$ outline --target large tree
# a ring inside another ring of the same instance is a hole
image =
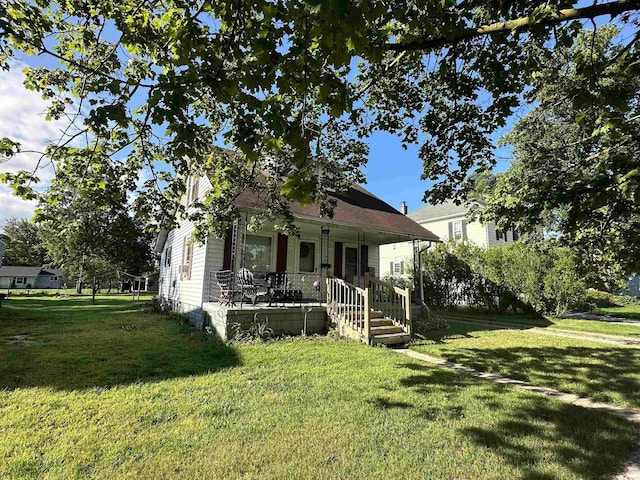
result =
[[[629,64],[617,60],[628,56],[628,50],[612,42],[619,32],[614,27],[601,27],[594,31],[582,33],[575,44],[569,47],[558,46],[548,58],[547,68],[539,71],[529,95],[538,105],[517,123],[509,134],[504,137],[504,142],[512,145],[515,159],[508,171],[501,175],[484,217],[501,219],[502,224],[516,223],[521,230],[530,229],[550,218],[561,240],[570,245],[602,280],[609,280],[620,274],[640,271],[640,140],[638,133],[640,122],[640,64],[637,60]],[[585,61],[602,73],[598,77],[586,76],[583,69]],[[583,99],[576,104],[575,97]]]
[[[611,60],[620,72],[638,62],[637,37],[639,0],[610,0],[577,9],[574,1],[552,0],[535,6],[525,0],[400,0],[255,0],[251,1],[169,0],[77,0],[65,2],[9,0],[0,16],[0,61],[6,69],[17,52],[50,57],[58,66],[27,69],[27,87],[37,90],[51,101],[50,117],[67,119],[73,124],[60,141],[46,149],[59,174],[82,165],[107,164],[120,170],[119,178],[131,191],[138,190],[138,213],[159,218],[174,211],[188,174],[209,172],[215,186],[193,215],[201,237],[213,227],[219,234],[237,214],[231,202],[247,185],[268,194],[267,215],[289,218],[287,201],[318,202],[323,213],[331,210],[325,193],[363,179],[359,168],[366,162],[367,149],[362,139],[376,129],[398,134],[405,143],[419,143],[425,178],[437,181],[433,190],[424,196],[436,200],[467,194],[463,180],[469,171],[493,166],[492,136],[521,103],[523,88],[542,70],[553,45],[570,45],[586,20],[613,18],[631,34],[622,54]],[[19,194],[33,196],[31,172],[5,176]],[[602,66],[585,58],[579,64],[585,77],[599,77]],[[243,157],[211,149],[212,144],[222,139]],[[98,186],[81,176],[76,188],[90,195]],[[13,154],[21,147],[3,138],[0,153]],[[598,120],[614,131],[622,122],[604,115]],[[570,101],[579,112],[586,97],[578,90]],[[69,148],[83,161],[69,164]],[[141,171],[147,169],[152,178],[140,184]],[[177,176],[168,175],[160,163],[167,162]],[[614,94],[600,97],[606,103],[616,102]],[[87,145],[78,150],[81,138]]]
[[[65,269],[69,278],[88,281],[94,278],[98,280],[113,280],[121,277],[123,272],[132,275],[139,275],[152,270],[151,238],[142,220],[133,216],[130,211],[130,202],[127,198],[126,189],[118,179],[118,170],[109,169],[99,162],[85,169],[79,169],[84,180],[97,185],[97,189],[90,194],[74,187],[81,181],[78,173],[60,173],[58,180],[42,200],[34,217],[40,226],[40,235],[55,265]],[[102,155],[98,149],[96,156]]]
[[[24,219],[10,218],[6,222],[3,228],[3,232],[8,238],[4,255],[3,263],[6,265],[27,266],[45,266],[50,260],[50,259],[40,237],[40,232],[41,228],[34,222]]]

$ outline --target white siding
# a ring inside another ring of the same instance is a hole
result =
[[[185,242],[193,241],[194,225],[186,220],[181,220],[178,227],[168,234],[161,257],[159,280],[159,295],[162,300],[168,301],[175,310],[190,315],[194,314],[193,320],[198,324],[202,319],[201,307],[205,293],[205,261],[207,257],[207,242],[203,245],[193,242],[193,249],[190,276],[185,272],[181,274],[181,266],[186,264],[187,249],[185,247]],[[200,177],[198,189],[200,197],[212,187],[206,177]],[[170,251],[170,261],[168,266],[167,255]],[[185,196],[182,202],[187,202]]]
[[[391,263],[403,261],[405,266],[405,273],[408,266],[409,267],[413,268],[413,242],[402,242],[386,245],[381,245],[379,248],[379,271],[378,275],[382,278],[386,275],[391,274]]]

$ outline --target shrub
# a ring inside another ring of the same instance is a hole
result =
[[[439,245],[425,255],[424,265],[425,300],[429,306],[441,309],[464,305],[479,310],[504,312],[509,309],[557,315],[569,309],[580,305],[584,300],[585,284],[578,272],[576,262],[570,251],[556,246],[549,242],[542,241],[535,243],[516,242],[505,246],[483,249],[464,243],[451,243]]]

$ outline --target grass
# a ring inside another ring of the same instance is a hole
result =
[[[411,347],[417,351],[444,358],[478,369],[552,388],[589,397],[595,400],[627,407],[640,408],[640,349],[614,346],[590,341],[548,336],[504,327],[486,327],[470,323],[454,322],[448,330],[436,332],[430,338]]]
[[[628,325],[612,322],[604,322],[588,320],[559,319],[555,318],[534,317],[512,314],[488,314],[476,312],[466,309],[459,309],[452,311],[436,312],[436,314],[445,318],[449,321],[466,323],[477,322],[486,322],[504,325],[509,328],[521,328],[542,327],[546,328],[570,330],[578,332],[585,332],[636,337],[640,336],[640,325]]]
[[[599,308],[595,313],[602,315],[607,315],[616,317],[620,317],[632,319],[640,319],[640,305],[629,305],[625,306],[609,307]]]
[[[167,317],[142,313],[128,300],[99,297],[99,305],[90,306],[87,299],[23,298],[7,300],[0,314],[0,478],[386,478],[597,479],[620,471],[637,442],[637,427],[610,416],[415,361],[385,349],[326,339],[303,339],[230,347],[221,345]],[[26,335],[33,343],[8,343],[18,335]]]
[[[581,332],[598,333],[610,335],[615,335],[635,337],[640,337],[640,325],[628,325],[611,322],[603,322],[587,320],[557,319],[553,319],[553,324],[549,326],[551,328],[576,331]]]

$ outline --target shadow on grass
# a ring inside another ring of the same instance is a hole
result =
[[[557,473],[549,473],[549,464],[560,464],[580,478],[589,479],[607,478],[613,473],[621,470],[634,449],[638,432],[637,426],[616,417],[597,411],[555,401],[546,397],[517,392],[506,386],[477,380],[461,373],[407,363],[399,367],[409,369],[412,373],[401,381],[401,386],[425,395],[441,394],[448,402],[426,408],[416,408],[416,415],[423,419],[436,422],[458,422],[461,435],[469,441],[494,452],[502,459],[521,471],[522,479],[557,479]],[[479,411],[496,412],[487,416],[485,421],[471,420],[475,425],[470,426],[464,417],[484,419]],[[481,407],[476,406],[470,401],[469,388],[473,388],[473,398]]]
[[[450,323],[448,328],[443,328],[441,329],[422,332],[423,338],[437,344],[444,344],[451,340],[470,338],[474,338],[473,332],[477,332],[499,330],[511,330],[515,327],[508,325],[488,325],[471,323],[467,323],[462,321],[458,322],[457,321]]]
[[[638,377],[640,370],[640,351],[636,349],[607,347],[599,348],[571,346],[573,347],[515,347],[496,349],[448,349],[438,355],[447,359],[476,369],[499,374],[512,378],[589,397],[595,400],[610,403],[620,399],[632,407],[640,408],[640,383]]]
[[[90,308],[73,309],[68,307],[78,306],[78,299],[56,301],[39,308],[37,300],[23,303],[20,307],[0,310],[0,388],[11,389],[34,387],[47,387],[60,390],[75,390],[96,387],[104,388],[141,382],[150,382],[208,373],[239,365],[240,359],[237,351],[213,340],[201,332],[197,332],[175,318],[133,310],[130,302],[110,301],[96,305],[94,313]],[[28,341],[16,342],[17,338]],[[32,315],[37,310],[37,319]]]

